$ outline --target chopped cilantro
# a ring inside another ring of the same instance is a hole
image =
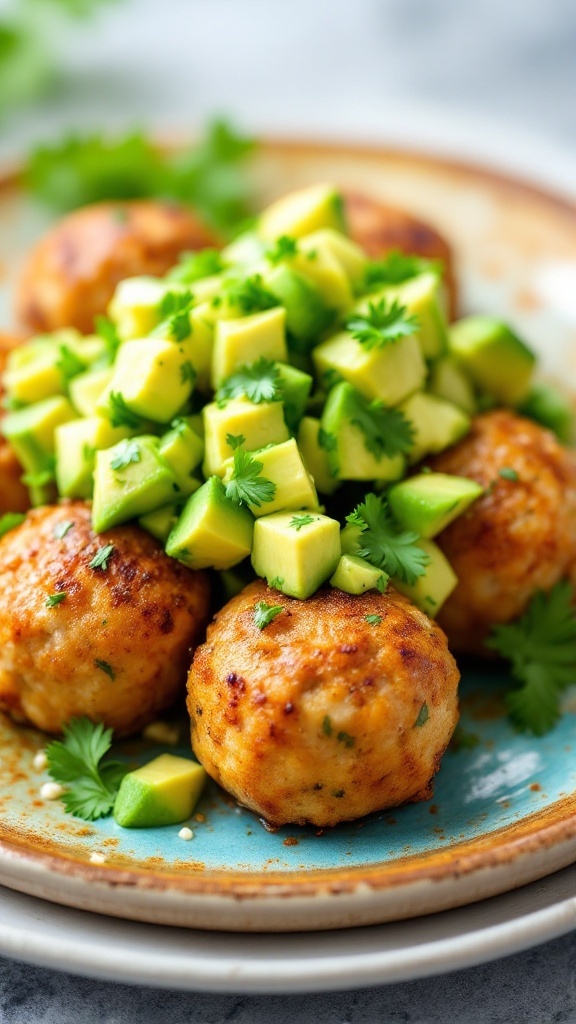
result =
[[[196,377],[196,372],[192,364],[188,359],[180,367],[180,375],[182,384],[190,383],[194,384]]]
[[[353,513],[346,517],[347,522],[360,527],[362,531],[360,541],[363,546],[357,553],[372,564],[409,585],[413,585],[420,576],[425,575],[430,558],[417,544],[420,535],[411,531],[402,531],[394,521],[384,499],[374,494],[367,494],[363,503],[359,504]]]
[[[97,553],[89,563],[89,568],[94,569],[99,569],[106,572],[108,568],[108,562],[115,550],[114,545],[109,544],[99,549]]]
[[[95,317],[95,326],[96,332],[104,341],[106,345],[106,355],[102,362],[106,365],[111,365],[114,363],[118,349],[121,343],[116,327],[110,319],[102,315]]]
[[[141,450],[139,444],[133,440],[124,440],[118,447],[118,452],[110,462],[110,467],[116,471],[124,469],[132,463],[137,463],[141,461]]]
[[[271,588],[281,590],[284,583],[284,578],[279,576],[278,576],[268,582],[268,586]]]
[[[267,310],[280,304],[277,298],[263,286],[261,275],[255,274],[246,278],[231,279],[227,282],[225,290],[229,304],[237,307],[245,315]]]
[[[226,444],[234,450],[240,447],[245,443],[246,439],[244,435],[233,435],[229,433],[226,436]]]
[[[85,717],[71,720],[63,729],[64,740],[52,741],[46,749],[49,774],[53,780],[67,787],[61,798],[67,812],[86,821],[92,821],[111,812],[121,780],[128,769],[116,761],[108,761],[101,763],[104,756],[110,749],[112,738],[112,729],[106,729],[102,723],[95,724]]]
[[[140,417],[130,410],[120,392],[111,392],[109,398],[110,411],[109,416],[111,425],[115,427],[125,426],[131,429],[137,429],[141,426],[142,422]]]
[[[67,345],[61,344],[58,349],[59,357],[55,364],[66,382],[81,373],[86,369],[85,365]]]
[[[354,338],[369,351],[376,347],[381,348],[397,340],[402,337],[414,334],[418,327],[418,317],[408,315],[406,308],[395,300],[388,305],[383,298],[378,303],[369,302],[367,313],[356,313],[347,321],[346,326]]]
[[[425,272],[441,273],[442,265],[440,261],[426,259],[418,256],[405,254],[397,250],[392,250],[382,259],[369,262],[365,274],[365,290],[371,291],[381,286],[388,285],[398,285]]]
[[[339,731],[337,735],[337,741],[343,743],[346,748],[352,748],[355,744],[355,737],[351,736],[351,735],[344,731]]]
[[[328,452],[335,451],[337,447],[337,437],[332,433],[325,431],[321,426],[318,433],[318,443],[321,448]]]
[[[245,395],[249,400],[255,404],[267,403],[281,400],[282,393],[280,373],[277,364],[261,356],[257,361],[243,366],[223,382],[216,395],[216,400],[222,402]]]
[[[421,707],[417,717],[414,723],[414,728],[418,727],[422,727],[428,721],[430,716],[428,707],[427,703],[423,703]]]
[[[116,674],[113,668],[107,661],[100,659],[94,659],[94,667],[104,672],[113,682],[116,678]]]
[[[524,615],[511,624],[495,626],[486,645],[510,661],[512,675],[521,684],[507,694],[507,702],[512,719],[522,729],[541,736],[553,728],[560,716],[560,694],[576,680],[576,619],[574,607],[574,589],[568,581],[561,581],[547,594],[539,591],[532,599]]]
[[[377,625],[381,624],[382,620],[382,616],[375,614],[370,614],[365,616],[365,621],[372,625]]]
[[[67,597],[67,592],[60,592],[47,596],[45,603],[46,607],[51,608],[55,607],[62,603]]]
[[[190,290],[180,292],[167,292],[163,297],[159,305],[160,322],[154,331],[155,335],[163,336],[167,334],[175,341],[179,342],[188,338],[191,332],[190,313],[193,303],[193,297]]]
[[[259,462],[249,453],[237,447],[234,451],[234,468],[230,479],[226,486],[226,496],[235,503],[240,505],[244,504],[259,507],[264,503],[272,501],[276,491],[276,485],[271,481],[260,476],[264,464]]]
[[[519,476],[518,472],[514,469],[510,467],[502,467],[499,471],[499,476],[509,481],[514,482],[519,481]]]
[[[73,521],[64,521],[57,524],[53,530],[53,534],[56,539],[64,539],[68,532],[72,529],[74,525]]]
[[[177,265],[168,272],[167,279],[178,283],[189,284],[201,279],[220,274],[225,268],[220,254],[216,249],[207,248],[197,252],[185,252],[181,254]]]
[[[296,256],[298,251],[298,244],[297,239],[287,235],[282,235],[271,245],[266,249],[266,257],[271,264],[275,265]]]
[[[269,605],[262,601],[259,601],[254,607],[254,622],[258,629],[262,630],[267,626],[284,610],[282,606],[277,606]]]
[[[377,399],[370,400],[359,392],[351,392],[349,398],[350,422],[362,431],[365,448],[380,461],[384,456],[391,457],[410,451],[414,438],[414,428],[400,410],[385,406],[383,402]]]
[[[325,715],[323,719],[322,728],[323,734],[329,737],[332,736],[333,731],[331,719],[328,715]]]
[[[311,524],[315,521],[315,517],[309,514],[298,514],[293,516],[288,525],[293,528],[298,532],[304,527]]]

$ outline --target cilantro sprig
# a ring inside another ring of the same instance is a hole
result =
[[[276,485],[271,481],[260,476],[264,464],[238,446],[234,451],[234,464],[231,476],[225,486],[228,499],[239,505],[251,505],[257,507],[273,500],[276,490]]]
[[[367,292],[386,285],[399,285],[425,272],[432,272],[440,275],[443,269],[441,261],[428,259],[418,256],[406,254],[398,250],[391,250],[383,259],[372,261],[366,266],[364,285]]]
[[[227,281],[224,289],[229,304],[238,308],[243,315],[266,311],[280,304],[278,300],[264,285],[260,274],[254,274],[244,278],[231,278]]]
[[[137,463],[141,461],[141,451],[140,446],[135,440],[124,440],[118,447],[117,453],[110,462],[110,466],[113,470],[118,471],[126,468],[133,463]]]
[[[190,313],[194,300],[191,292],[187,290],[182,292],[170,291],[164,295],[159,305],[160,322],[153,333],[163,337],[167,335],[173,340],[179,342],[188,338],[191,332]]]
[[[184,284],[191,284],[200,279],[220,274],[224,269],[224,264],[218,249],[207,248],[197,252],[185,252],[180,255],[177,265],[166,275],[168,280]]]
[[[283,235],[278,238],[266,249],[266,257],[269,262],[275,265],[295,257],[298,253],[298,243],[296,238],[288,235]]]
[[[277,605],[275,606],[269,605],[265,602],[261,601],[254,606],[254,622],[258,629],[262,630],[267,626],[284,610],[283,606]]]
[[[379,399],[370,400],[358,392],[350,393],[348,408],[351,422],[363,432],[365,448],[379,460],[385,456],[390,457],[409,452],[413,444],[414,436],[414,429],[411,423],[399,410],[385,406]]]
[[[223,382],[216,395],[216,401],[225,401],[245,395],[254,404],[268,403],[281,400],[282,396],[281,378],[277,364],[261,356],[257,361],[243,366]]]
[[[425,575],[430,558],[417,544],[420,535],[414,532],[401,530],[394,520],[383,497],[372,494],[367,494],[363,503],[359,504],[353,512],[345,518],[347,522],[360,528],[362,532],[360,539],[362,546],[358,553],[363,558],[392,576],[409,585],[413,585],[420,576]]]
[[[563,691],[576,681],[576,617],[574,607],[574,589],[568,581],[561,581],[547,594],[539,592],[533,597],[525,613],[513,623],[495,626],[485,645],[511,662],[511,673],[520,685],[508,693],[506,700],[512,718],[518,727],[538,735],[543,735],[554,727],[560,716],[560,698]]]
[[[414,334],[418,328],[419,322],[416,316],[408,314],[407,309],[395,300],[388,305],[384,298],[376,302],[369,302],[367,313],[357,313],[346,321],[346,328],[351,332],[353,337],[369,351],[377,347],[382,348],[402,337]]]
[[[121,781],[128,768],[116,761],[102,761],[112,745],[112,729],[106,729],[102,723],[94,724],[86,717],[72,719],[63,729],[64,740],[51,742],[46,749],[49,774],[54,781],[67,787],[61,798],[67,812],[86,821],[92,821],[111,812]]]

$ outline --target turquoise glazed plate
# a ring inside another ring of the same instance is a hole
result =
[[[45,737],[0,718],[0,884],[76,908],[137,920],[196,928],[279,932],[347,927],[409,918],[466,904],[522,886],[576,861],[576,695],[567,694],[563,719],[553,732],[541,740],[516,733],[507,720],[502,698],[507,681],[499,669],[476,662],[462,666],[460,738],[444,757],[432,801],[399,808],[332,830],[289,828],[272,832],[213,785],[207,791],[190,825],[194,839],[181,840],[178,827],[123,831],[109,818],[88,825],[65,814],[60,803],[42,800],[40,790],[47,777],[33,767],[34,754],[45,745]],[[263,204],[279,192],[318,180],[332,180],[414,212],[436,225],[453,244],[457,256],[462,310],[490,310],[513,321],[540,353],[548,377],[576,376],[576,206],[554,194],[484,169],[413,153],[291,143],[271,143],[264,147],[256,169]],[[0,264],[7,271],[0,285],[0,326],[9,327],[9,293],[21,257],[44,226],[20,195],[15,178],[0,190]],[[167,748],[130,740],[120,751],[134,765]],[[185,720],[179,724],[183,753],[190,752]]]

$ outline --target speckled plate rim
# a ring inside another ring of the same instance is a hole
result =
[[[430,855],[425,866],[414,869],[415,856],[346,870],[308,871],[301,874],[207,872],[200,877],[84,864],[69,855],[25,848],[0,826],[0,883],[51,900],[123,917],[207,928],[270,929],[275,907],[284,909],[283,929],[348,927],[357,923],[342,904],[363,905],[362,924],[442,910],[486,898],[540,878],[576,861],[576,796],[571,796],[520,822],[488,834],[471,843],[459,844]],[[559,179],[567,186],[566,164],[550,176],[553,191],[547,190],[541,167],[537,181],[492,167],[489,161],[469,160],[408,146],[301,141],[269,138],[263,147],[274,152],[401,158],[467,172],[507,188],[528,192],[561,209],[564,214],[576,220],[576,201],[558,193]],[[339,909],[335,914],[325,910],[313,925],[307,922],[310,901],[323,903],[338,895]],[[249,903],[252,912],[244,922],[231,921],[223,903]],[[395,896],[408,887],[421,897],[408,911]],[[13,169],[0,179],[0,189],[18,184],[18,172]],[[173,897],[187,904],[183,920],[172,902]],[[123,892],[123,907],[118,906],[118,891]],[[289,902],[293,912],[285,913]]]

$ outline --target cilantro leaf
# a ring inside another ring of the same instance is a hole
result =
[[[398,250],[392,250],[382,259],[369,262],[365,272],[365,290],[370,291],[384,285],[399,285],[425,272],[441,273],[442,265],[440,261],[427,259],[419,256],[406,254]]]
[[[53,536],[57,539],[64,539],[68,532],[72,529],[74,525],[74,521],[64,521],[57,524],[53,531]]]
[[[327,431],[320,427],[318,434],[318,443],[321,448],[328,452],[334,451],[337,449],[338,441],[336,435]]]
[[[376,303],[370,302],[366,313],[355,313],[346,323],[346,328],[351,332],[353,337],[369,351],[376,347],[381,348],[397,340],[402,337],[414,334],[418,327],[418,318],[408,314],[406,308],[395,300],[388,306],[384,298]]]
[[[196,372],[192,364],[188,359],[180,367],[180,375],[182,384],[190,383],[194,384],[196,379]]]
[[[46,607],[51,608],[55,607],[62,603],[67,597],[67,592],[60,592],[47,596],[45,603]]]
[[[111,746],[112,730],[104,728],[102,723],[94,724],[86,717],[71,720],[64,728],[64,740],[51,742],[46,749],[49,774],[53,780],[68,787],[61,798],[67,812],[85,820],[91,821],[108,814],[112,809],[121,780],[127,769],[118,762],[112,761],[101,763]]]
[[[102,315],[97,315],[94,322],[96,333],[104,340],[106,347],[106,352],[105,356],[96,362],[102,366],[110,366],[114,363],[118,349],[121,343],[116,327],[110,319]]]
[[[379,460],[384,456],[390,457],[407,452],[411,449],[414,437],[414,428],[408,419],[397,409],[386,407],[382,401],[376,399],[370,400],[358,392],[354,392],[349,399],[350,421],[363,432],[365,448]]]
[[[382,620],[382,616],[375,614],[369,614],[365,616],[365,621],[372,625],[377,625],[381,624]]]
[[[65,381],[68,381],[81,373],[86,369],[85,365],[66,344],[59,345],[59,357],[55,364]]]
[[[189,284],[204,278],[220,274],[224,269],[224,263],[217,249],[207,248],[197,252],[185,252],[181,254],[177,265],[171,269],[166,276],[168,280],[180,283]]]
[[[430,717],[429,710],[427,703],[423,703],[421,707],[417,717],[414,723],[414,728],[419,728],[426,724]]]
[[[282,606],[275,606],[269,605],[265,602],[261,601],[254,606],[254,622],[258,629],[262,630],[268,625],[284,610]]]
[[[117,453],[111,461],[110,466],[114,471],[122,470],[132,463],[137,463],[141,461],[141,450],[139,444],[133,440],[124,440],[118,447]]]
[[[311,524],[315,521],[315,517],[309,514],[297,514],[292,517],[288,525],[293,528],[298,532],[304,527]]]
[[[500,477],[507,480],[511,482],[517,482],[519,479],[519,475],[517,471],[511,467],[506,466],[499,469],[499,475]]]
[[[298,252],[298,244],[297,239],[287,235],[282,235],[271,245],[266,250],[266,257],[268,261],[274,265],[290,259],[296,256]]]
[[[224,401],[242,396],[246,396],[249,400],[255,404],[267,403],[281,400],[282,395],[281,378],[277,364],[261,356],[257,361],[243,366],[224,381],[216,395],[216,401]]]
[[[237,307],[245,315],[267,310],[280,304],[276,296],[266,289],[263,284],[261,275],[255,274],[246,278],[232,278],[226,283],[225,290],[229,304]]]
[[[110,408],[109,417],[112,426],[116,427],[125,426],[131,429],[138,429],[142,424],[142,419],[129,408],[120,392],[111,392],[109,399],[109,404]]]
[[[512,720],[522,729],[541,735],[552,729],[560,716],[560,696],[563,690],[576,681],[576,617],[574,609],[574,589],[568,581],[561,581],[547,594],[539,592],[533,597],[524,615],[511,624],[495,626],[485,645],[510,661],[512,674],[521,685],[506,696]]]
[[[363,503],[359,504],[353,513],[346,517],[347,522],[360,527],[362,531],[360,541],[363,545],[357,554],[392,576],[397,576],[400,581],[413,585],[420,576],[425,575],[430,558],[417,544],[419,537],[418,533],[400,530],[393,518],[384,499],[374,494],[367,494]]]
[[[234,450],[240,447],[245,443],[246,439],[244,435],[233,435],[229,433],[226,436],[226,444]]]
[[[0,538],[13,529],[20,525],[25,521],[26,517],[24,514],[18,513],[5,513],[0,518]]]
[[[89,568],[94,569],[99,569],[105,572],[108,568],[108,562],[115,550],[114,545],[109,544],[99,549],[96,554],[89,563]]]
[[[106,661],[102,659],[94,659],[94,667],[102,671],[113,681],[116,679],[116,674],[112,666]]]
[[[235,503],[240,505],[244,504],[259,507],[264,503],[272,501],[276,491],[276,485],[271,481],[259,476],[263,468],[263,463],[258,461],[249,453],[239,447],[234,450],[234,468],[230,479],[226,485],[226,496]]]
[[[190,291],[180,292],[169,292],[164,295],[159,305],[160,322],[154,330],[155,335],[164,337],[167,333],[175,341],[179,342],[188,338],[191,332],[190,313],[193,303],[193,297]]]

